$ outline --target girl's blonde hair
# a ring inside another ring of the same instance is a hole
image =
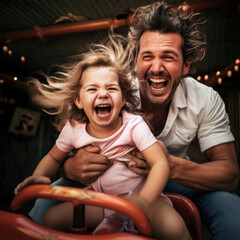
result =
[[[36,78],[32,79],[28,82],[31,87],[31,91],[33,94],[33,101],[43,108],[43,110],[49,114],[56,115],[58,116],[55,121],[55,125],[59,131],[62,129],[68,119],[72,125],[74,121],[84,122],[88,121],[87,117],[84,111],[77,108],[74,101],[79,95],[79,91],[81,84],[81,78],[83,73],[88,67],[95,66],[104,66],[108,67],[118,75],[120,88],[121,88],[123,96],[126,100],[126,103],[123,109],[134,113],[138,112],[137,108],[139,104],[139,100],[134,93],[137,90],[133,88],[130,74],[132,58],[131,51],[132,46],[125,38],[119,35],[110,35],[106,45],[100,44],[93,44],[89,46],[89,51],[75,57],[77,61],[60,66],[62,70],[57,72],[51,76],[46,76],[47,84],[43,84]]]

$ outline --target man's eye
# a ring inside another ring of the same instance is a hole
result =
[[[152,58],[152,56],[150,55],[146,55],[141,58],[146,61],[153,59]]]
[[[174,61],[174,58],[171,56],[165,56],[162,58],[166,61]]]

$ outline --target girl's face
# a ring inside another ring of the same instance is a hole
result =
[[[98,131],[98,133],[103,132],[107,130],[107,133],[114,132],[120,128],[122,121],[119,115],[122,107],[124,106],[125,102],[119,83],[118,75],[109,68],[102,66],[92,66],[94,67],[89,67],[83,72],[80,85],[81,87],[79,92],[79,96],[75,99],[75,103],[79,109],[83,109],[87,116],[89,121],[87,128],[90,134]]]

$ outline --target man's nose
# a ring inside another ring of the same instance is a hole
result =
[[[163,72],[164,70],[163,64],[161,60],[159,59],[155,59],[152,63],[151,68],[151,72],[155,73],[153,74],[158,74],[159,72]]]

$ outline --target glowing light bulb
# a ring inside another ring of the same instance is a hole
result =
[[[234,68],[235,71],[238,71],[239,70],[239,66],[237,65],[235,65]]]
[[[216,72],[216,76],[218,76],[222,73],[219,71],[218,71]]]
[[[20,56],[22,57],[20,58],[22,62],[25,62],[26,60],[24,56]]]
[[[218,84],[222,84],[222,78],[218,78]]]
[[[240,59],[236,59],[235,61],[236,62],[234,63],[238,65],[240,63]]]
[[[232,76],[232,71],[230,70],[227,71],[227,76],[230,77]]]
[[[19,80],[18,79],[16,76],[12,79],[15,81]]]
[[[199,76],[201,75],[197,76],[197,80],[200,81],[201,80],[201,76]]]
[[[3,46],[3,50],[4,52],[8,52],[8,48],[5,44],[5,46]]]
[[[207,76],[206,74],[204,77],[204,81],[205,79],[207,81],[209,78],[208,74]]]

